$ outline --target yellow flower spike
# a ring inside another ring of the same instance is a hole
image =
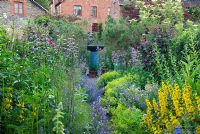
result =
[[[167,89],[168,91],[172,91],[172,87],[170,83],[171,82],[167,82]]]
[[[200,125],[196,127],[196,134],[200,134]]]
[[[153,118],[152,111],[152,106],[149,100],[147,99],[146,98],[147,110],[147,114],[144,118],[145,122],[147,125],[149,130],[152,131]]]
[[[180,123],[178,119],[177,120],[176,116],[174,116],[171,112],[170,114],[170,121],[172,125],[172,129],[173,129],[180,125]]]
[[[152,109],[152,106],[149,100],[147,99],[146,98],[146,102],[148,109]]]
[[[169,122],[170,122],[167,118],[164,122],[165,126],[167,130],[167,131],[171,131],[171,126]]]
[[[146,100],[147,110],[147,115],[143,118],[145,119],[144,121],[148,126],[149,131],[155,134],[164,133],[162,132],[171,133],[177,126],[181,126],[185,124],[181,124],[180,120],[182,120],[182,116],[186,117],[189,121],[194,122],[196,122],[196,118],[200,113],[200,97],[192,94],[191,88],[189,85],[185,85],[182,92],[178,84],[174,84],[174,86],[170,85],[170,83],[166,83],[166,85],[163,81],[162,84],[158,91],[158,95],[159,107],[158,106],[155,99],[154,98],[151,104],[149,100]],[[197,127],[196,128],[196,134],[200,134],[200,126],[199,126]],[[155,112],[156,114],[152,113]],[[163,126],[162,127],[162,128],[159,127]]]
[[[197,97],[195,97],[197,106],[197,110],[200,114],[200,97],[198,95]]]
[[[158,111],[158,106],[154,97],[153,101],[153,105],[155,113],[156,112]]]
[[[171,96],[174,107],[175,112],[177,116],[182,116],[183,112],[183,108],[181,108],[181,103],[180,105],[181,99],[181,92],[179,87],[176,83],[174,86],[174,90],[172,91]]]
[[[161,85],[162,89],[163,89],[167,88],[165,87],[165,83],[163,81]]]
[[[194,106],[193,106],[191,98],[192,98],[192,93],[191,89],[189,85],[185,85],[182,98],[183,98],[183,100],[185,104],[186,111],[189,113],[193,113],[194,111]]]
[[[161,113],[162,118],[167,112],[168,100],[167,102],[168,92],[164,91],[162,93],[161,88],[158,92],[159,101]]]

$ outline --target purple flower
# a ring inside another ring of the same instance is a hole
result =
[[[148,51],[147,54],[149,55],[153,55],[154,53],[154,51]]]
[[[143,61],[146,62],[148,61],[147,57],[145,57]]]

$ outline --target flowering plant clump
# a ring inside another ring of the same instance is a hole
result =
[[[147,113],[145,117],[144,116],[144,121],[149,131],[154,132],[152,133],[159,134],[168,132],[172,132],[178,127],[182,127],[184,132],[185,131],[189,131],[193,132],[196,128],[196,131],[200,130],[198,125],[200,120],[199,116],[200,112],[199,105],[200,97],[193,93],[192,92],[190,86],[186,84],[182,90],[180,88],[176,83],[173,87],[171,84],[162,82],[162,85],[158,92],[158,103],[154,98],[153,103],[153,104],[148,100],[146,100],[147,107]]]

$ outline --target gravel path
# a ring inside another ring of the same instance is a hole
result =
[[[111,134],[107,126],[108,126],[107,123],[109,119],[107,116],[107,112],[102,106],[100,102],[100,98],[103,93],[103,90],[96,87],[96,82],[97,78],[90,78],[86,75],[84,76],[83,77],[83,85],[85,88],[88,95],[88,100],[91,105],[93,109],[92,113],[93,117],[93,126],[94,130],[93,134]]]

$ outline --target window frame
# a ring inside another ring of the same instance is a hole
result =
[[[73,8],[73,15],[76,16],[82,16],[82,6],[80,5],[74,5]],[[81,14],[75,14],[75,10],[78,10],[74,8],[76,7],[79,7],[81,12],[79,13]]]
[[[91,15],[93,18],[97,18],[97,6],[91,6]],[[94,11],[94,12],[93,13],[93,11]]]
[[[99,23],[92,23],[92,32],[94,33],[99,31]]]
[[[24,3],[22,2],[14,1],[14,15],[16,15],[23,16],[24,14]],[[17,8],[16,6],[17,4]],[[21,7],[20,8],[20,6],[21,6]]]

